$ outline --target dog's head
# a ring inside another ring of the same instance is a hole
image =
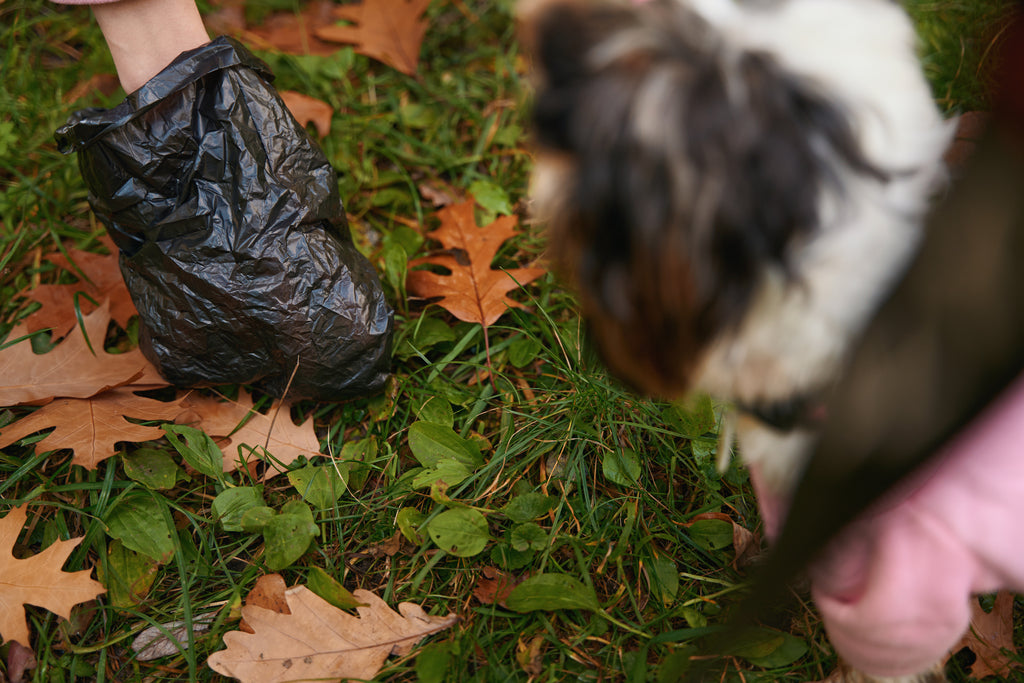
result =
[[[769,54],[732,47],[682,0],[653,0],[644,4],[604,1],[549,0],[531,3],[522,20],[522,34],[537,73],[534,125],[538,154],[534,180],[535,212],[548,223],[550,250],[556,266],[576,288],[599,349],[611,369],[634,388],[662,397],[685,393],[703,351],[716,336],[740,323],[768,266],[795,278],[787,258],[794,244],[811,236],[819,226],[820,193],[840,184],[842,173],[881,175],[864,158],[842,111],[813,85],[786,72]]]

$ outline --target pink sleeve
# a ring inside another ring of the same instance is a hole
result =
[[[813,595],[836,651],[850,664],[863,672],[883,676],[900,676],[918,672],[941,660],[969,626],[971,595],[1004,588],[1019,592],[1024,590],[1024,470],[1024,380],[1023,376],[946,448],[937,465],[916,480],[909,496],[862,520],[831,544],[827,555],[812,568]]]

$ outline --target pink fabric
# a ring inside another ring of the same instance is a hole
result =
[[[121,0],[50,0],[57,4],[81,5],[107,4],[120,1]]]
[[[827,555],[811,569],[812,592],[835,650],[856,669],[879,676],[898,676],[921,672],[942,659],[969,627],[971,595],[1003,589],[1024,593],[1024,375],[977,420],[947,446],[932,469],[916,478],[901,496],[860,521],[830,545]],[[762,509],[769,532],[778,528],[782,504],[768,495]]]

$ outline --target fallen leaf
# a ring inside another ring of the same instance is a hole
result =
[[[333,114],[333,108],[326,102],[295,91],[283,90],[279,93],[287,107],[299,123],[304,127],[310,123],[313,124],[320,138],[326,137],[330,133],[331,121]]]
[[[455,196],[458,194],[456,190],[442,181],[436,180],[422,183],[418,186],[419,193],[425,199],[431,203],[434,208],[441,208],[456,203]]]
[[[532,677],[540,676],[543,672],[543,647],[545,643],[545,636],[535,636],[528,645],[524,644],[522,640],[518,641],[517,648],[516,659],[522,669]]]
[[[139,661],[150,661],[160,658],[179,654],[189,648],[189,629],[184,621],[172,621],[156,626],[150,626],[139,633],[133,641],[131,647],[135,654],[135,659]],[[205,632],[215,617],[217,612],[196,615],[191,621],[191,630],[193,634]]]
[[[11,509],[0,521],[0,576],[4,577],[0,585],[0,641],[14,641],[30,647],[29,631],[24,608],[25,603],[41,607],[66,619],[71,618],[71,609],[74,605],[94,599],[105,591],[103,586],[91,578],[92,569],[64,573],[61,568],[83,537],[67,540],[58,540],[39,553],[26,559],[18,559],[13,556],[13,548],[27,518],[27,505]]]
[[[27,670],[35,669],[37,665],[37,661],[32,650],[16,641],[12,641],[9,647],[7,659],[7,667],[8,683],[24,683],[26,680],[25,674]]]
[[[482,574],[473,590],[473,595],[483,604],[496,604],[507,609],[506,601],[510,593],[519,584],[520,580],[512,574],[505,572],[493,567],[488,566],[482,570]]]
[[[245,605],[260,607],[272,611],[284,614],[290,614],[285,594],[287,585],[283,577],[276,573],[261,576],[245,598]],[[243,618],[239,625],[239,630],[249,633],[256,633]]]
[[[120,86],[117,76],[112,73],[95,73],[88,79],[77,84],[63,96],[62,101],[66,104],[73,103],[85,96],[95,92],[99,92],[105,96],[109,96],[116,92]]]
[[[732,521],[733,527],[733,546],[735,554],[731,564],[734,569],[740,569],[749,565],[756,560],[761,550],[761,538],[760,534],[752,532],[734,521]]]
[[[370,557],[392,557],[400,551],[403,545],[404,537],[400,531],[396,531],[391,537],[379,543],[369,546],[363,553]]]
[[[428,234],[446,249],[457,254],[444,253],[410,261],[410,267],[428,264],[440,266],[449,270],[451,274],[440,274],[425,270],[410,270],[407,277],[407,286],[410,293],[423,298],[441,298],[437,303],[461,320],[491,326],[508,308],[523,306],[507,296],[509,292],[543,275],[545,270],[538,268],[521,268],[505,270],[492,269],[491,264],[501,245],[516,234],[516,217],[502,215],[486,227],[477,227],[474,215],[474,202],[471,200],[446,207],[438,212],[442,226]]]
[[[31,333],[50,328],[55,339],[63,337],[77,325],[76,307],[76,294],[80,292],[85,296],[77,296],[77,304],[83,316],[97,309],[86,296],[98,302],[108,300],[111,319],[123,328],[127,328],[129,321],[137,312],[119,269],[117,248],[108,237],[101,240],[110,253],[100,254],[74,249],[67,250],[70,260],[58,251],[44,257],[53,264],[77,277],[84,274],[85,278],[74,284],[43,284],[31,289],[23,290],[20,294],[33,301],[40,303],[41,307],[24,318],[22,322]]]
[[[157,427],[139,425],[128,421],[126,417],[150,420],[172,421],[182,412],[181,401],[164,402],[140,396],[127,387],[119,387],[90,398],[80,399],[58,399],[19,420],[4,427],[0,433],[0,449],[35,432],[56,427],[51,433],[35,444],[37,452],[71,448],[74,454],[71,463],[95,470],[99,462],[116,455],[115,444],[119,442],[138,442],[160,439],[165,433]]]
[[[333,54],[339,49],[337,44],[321,40],[315,35],[316,29],[332,24],[334,3],[329,0],[318,0],[308,4],[300,13],[290,12],[280,12],[272,14],[259,26],[253,26],[243,32],[241,36],[247,44],[257,49],[272,49],[291,54],[326,56]]]
[[[226,649],[212,654],[206,662],[214,671],[250,683],[304,680],[368,680],[374,677],[390,654],[405,655],[424,637],[450,627],[459,619],[453,614],[444,617],[430,616],[419,606],[409,603],[399,604],[399,613],[392,610],[379,597],[365,590],[354,590],[355,597],[367,606],[357,608],[359,616],[353,616],[331,605],[304,586],[295,586],[286,591],[285,596],[291,614],[286,614],[252,605],[243,606],[241,614],[255,633],[233,631],[224,635]]]
[[[727,522],[732,526],[732,543],[735,553],[732,563],[733,568],[738,569],[749,564],[759,553],[761,540],[759,534],[755,534],[739,524],[725,513],[709,512],[695,515],[684,526],[688,528],[695,522],[703,520],[715,520]]]
[[[110,319],[109,307],[106,301],[100,308],[83,318],[84,324],[73,328],[70,334],[51,351],[44,354],[35,354],[28,338],[0,350],[0,405],[44,404],[57,397],[74,398],[89,398],[109,389],[138,381],[146,377],[160,377],[138,349],[118,354],[107,353],[102,347]],[[19,324],[8,335],[9,341],[27,335],[27,330]]]
[[[217,440],[224,457],[223,464],[225,472],[237,470],[241,460],[247,464],[261,461],[263,449],[273,456],[263,476],[266,480],[283,473],[286,467],[301,456],[311,457],[321,455],[319,442],[311,418],[298,426],[291,420],[290,403],[275,402],[266,413],[255,411],[250,393],[240,389],[238,401],[223,401],[206,396],[192,395],[186,398],[184,404],[187,409],[178,419],[179,424],[194,423],[212,437],[222,437]]]
[[[980,680],[988,676],[995,676],[1000,680],[1008,680],[1011,669],[1016,663],[1014,655],[1016,651],[1013,641],[1013,620],[1014,598],[1013,593],[1002,591],[997,594],[991,612],[985,613],[977,599],[972,600],[971,626],[960,642],[952,651],[954,653],[966,647],[976,655],[976,660],[966,672],[972,677]]]
[[[208,32],[214,35],[239,35],[245,31],[247,25],[245,15],[244,0],[228,0],[226,1],[213,3],[214,9],[203,14],[203,22]]]
[[[416,74],[420,49],[428,25],[421,17],[431,0],[365,0],[361,3],[336,7],[334,11],[334,18],[352,22],[353,26],[328,25],[314,30],[318,38],[336,43],[352,44],[357,52],[380,61],[407,75]]]

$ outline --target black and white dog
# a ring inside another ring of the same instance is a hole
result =
[[[824,396],[840,371],[846,352],[916,250],[926,209],[945,175],[942,159],[953,132],[935,105],[916,54],[916,36],[906,13],[892,0],[534,0],[520,3],[523,41],[536,59],[537,87],[534,116],[538,150],[533,185],[535,216],[547,222],[552,259],[577,290],[600,353],[613,371],[640,392],[677,398],[697,388],[735,403],[735,432],[769,520],[779,520],[820,425]],[[877,679],[852,674],[848,680],[929,680],[927,672],[920,677]]]

